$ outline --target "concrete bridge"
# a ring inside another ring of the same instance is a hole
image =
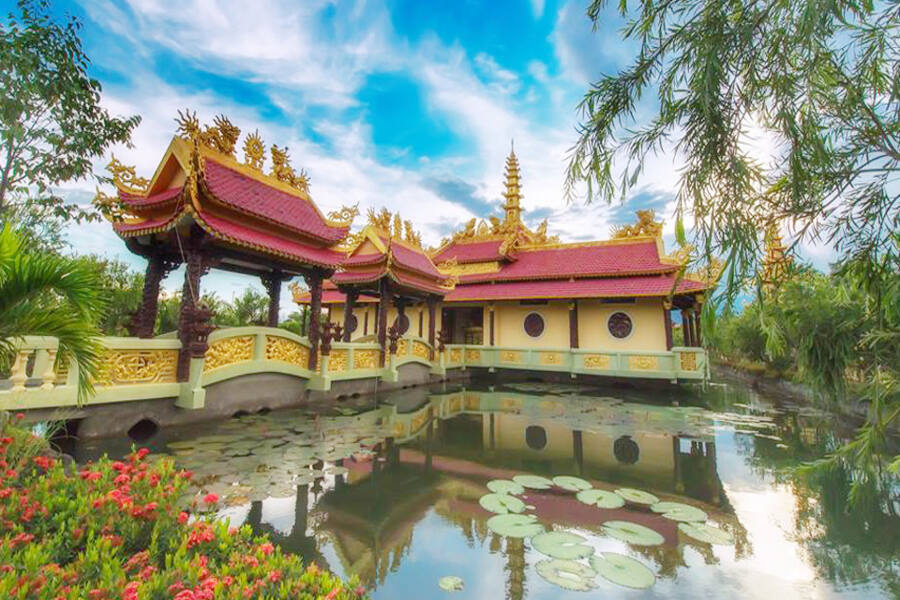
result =
[[[439,351],[423,339],[412,335],[397,340],[396,349],[381,366],[381,347],[375,339],[332,343],[328,352],[321,355],[314,370],[309,369],[310,340],[278,327],[241,327],[216,330],[208,337],[208,347],[202,357],[191,359],[189,378],[178,382],[177,372],[182,343],[174,333],[153,338],[107,337],[100,339],[106,350],[93,395],[83,404],[78,403],[76,365],[61,365],[56,359],[58,342],[55,338],[27,337],[20,343],[8,379],[0,381],[0,409],[25,412],[29,419],[79,420],[78,436],[87,437],[121,434],[144,422],[156,427],[203,421],[256,410],[284,408],[310,401],[354,396],[448,380],[469,378],[470,374],[508,370],[524,373],[583,378],[647,379],[674,382],[705,379],[708,371],[706,353],[701,347],[678,347],[663,352],[609,352],[563,348],[523,348],[476,345],[448,345]]]

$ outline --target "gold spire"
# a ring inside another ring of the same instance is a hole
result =
[[[520,177],[518,160],[515,154],[513,143],[511,140],[511,150],[506,162],[506,168],[505,175],[506,179],[504,196],[506,201],[503,207],[506,215],[506,224],[516,223],[520,222],[521,211],[520,204],[522,197],[520,186]]]
[[[765,246],[765,255],[762,261],[761,278],[764,289],[768,292],[775,291],[784,280],[787,272],[792,263],[792,259],[784,244],[776,224],[772,223],[767,228],[764,236]]]

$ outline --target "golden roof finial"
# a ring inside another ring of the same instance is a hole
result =
[[[111,160],[106,168],[111,174],[114,185],[120,190],[133,195],[143,195],[147,193],[151,182],[145,178],[137,176],[135,167],[122,164],[113,154]]]
[[[503,195],[506,201],[503,207],[506,213],[506,224],[517,223],[521,221],[521,213],[520,202],[522,198],[520,183],[519,163],[514,151],[514,143],[511,139],[511,151],[506,161],[505,180],[505,191]]]
[[[265,145],[257,129],[252,133],[247,135],[243,144],[244,160],[247,165],[256,170],[262,171],[263,165],[265,158]]]
[[[640,210],[635,212],[638,218],[638,222],[634,225],[628,225],[614,226],[612,229],[612,238],[624,238],[648,236],[651,237],[660,237],[662,233],[663,222],[655,220],[655,212],[652,210]]]

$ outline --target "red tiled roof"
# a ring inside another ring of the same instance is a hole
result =
[[[398,243],[391,243],[391,252],[395,263],[403,268],[417,272],[430,278],[443,280],[446,277],[438,271],[425,253],[421,250],[410,248]]]
[[[291,240],[266,232],[248,227],[230,220],[227,220],[204,211],[198,211],[198,218],[216,237],[222,237],[239,245],[249,246],[259,251],[266,253],[285,256],[291,259],[334,269],[344,258],[343,253],[324,248],[308,245],[296,240]]]
[[[506,300],[560,298],[590,298],[652,296],[665,296],[671,292],[675,279],[675,274],[666,275],[617,277],[547,281],[524,281],[497,283],[481,283],[458,286],[444,297],[446,302],[485,300]],[[701,283],[682,279],[677,286],[676,293],[696,292],[707,288]]]
[[[328,224],[309,201],[272,187],[207,158],[204,163],[206,185],[215,197],[224,204],[330,244],[337,242],[345,236],[350,227],[334,227]]]
[[[400,284],[408,288],[430,292],[437,294],[444,295],[447,293],[447,289],[443,288],[436,282],[432,279],[417,276],[413,274],[400,271],[391,271],[391,277]]]
[[[481,242],[465,243],[454,243],[449,246],[433,257],[433,261],[437,263],[456,258],[458,263],[469,263],[494,261],[504,258],[499,249],[504,240],[501,239]]]
[[[134,195],[119,191],[118,195],[121,201],[128,206],[134,208],[145,208],[163,204],[179,196],[183,190],[183,186],[170,188],[156,194],[145,196]]]
[[[323,283],[322,304],[343,304],[346,300],[345,294],[335,288],[327,289]],[[371,303],[378,303],[378,298],[362,294],[356,299],[356,304]],[[299,296],[295,301],[302,304],[306,304],[310,302],[310,295],[308,291]]]
[[[364,271],[343,271],[336,273],[332,276],[332,281],[338,285],[347,284],[372,282],[384,276],[386,272],[382,267],[377,269]]]
[[[660,263],[656,242],[651,240],[644,242],[613,244],[561,246],[536,249],[525,249],[518,252],[516,261],[503,266],[499,272],[491,273],[467,275],[460,277],[461,282],[526,280],[531,279],[552,279],[588,277],[600,277],[675,272],[678,266]]]
[[[183,211],[179,210],[169,215],[146,219],[139,222],[130,223],[126,222],[113,222],[113,228],[116,233],[122,236],[130,237],[143,234],[145,232],[160,231],[168,229],[181,215]]]
[[[375,264],[384,260],[385,254],[378,252],[373,252],[375,253],[357,254],[346,258],[342,263],[343,265],[354,266],[370,265]]]

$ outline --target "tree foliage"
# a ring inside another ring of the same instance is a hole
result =
[[[703,251],[727,256],[730,266],[730,292],[755,273],[763,234],[769,226],[792,226],[796,241],[825,238],[844,257],[867,261],[890,255],[896,266],[900,204],[897,179],[900,166],[900,6],[897,2],[745,0],[650,0],[635,4],[622,0],[617,7],[626,21],[622,36],[640,45],[634,61],[618,73],[602,75],[581,101],[580,138],[572,150],[566,189],[573,195],[578,182],[587,181],[588,196],[612,199],[637,185],[648,156],[674,149],[684,161],[678,193],[678,221],[686,214],[694,218],[696,238]],[[596,25],[609,0],[592,0],[587,14]],[[753,137],[772,143],[774,156],[760,156]],[[646,108],[645,102],[656,102],[649,121],[637,123],[637,112]]]
[[[2,97],[0,104],[0,219],[5,220],[3,213],[8,204],[16,203],[51,212],[56,218],[81,220],[97,218],[96,212],[68,202],[53,193],[52,186],[91,175],[92,162],[103,155],[112,144],[127,143],[140,118],[136,116],[124,118],[112,116],[100,103],[101,84],[88,75],[89,60],[83,51],[79,35],[82,24],[72,16],[63,23],[57,23],[50,16],[47,1],[18,0],[18,14],[10,13],[0,27],[0,86]]]
[[[73,359],[79,366],[79,398],[83,399],[92,389],[91,380],[97,373],[101,347],[94,337],[99,333],[95,324],[97,318],[105,312],[107,302],[99,286],[95,270],[80,262],[53,254],[29,251],[8,225],[0,231],[0,363],[9,363],[18,340],[27,335],[56,337],[59,341],[58,361],[67,361]]]

